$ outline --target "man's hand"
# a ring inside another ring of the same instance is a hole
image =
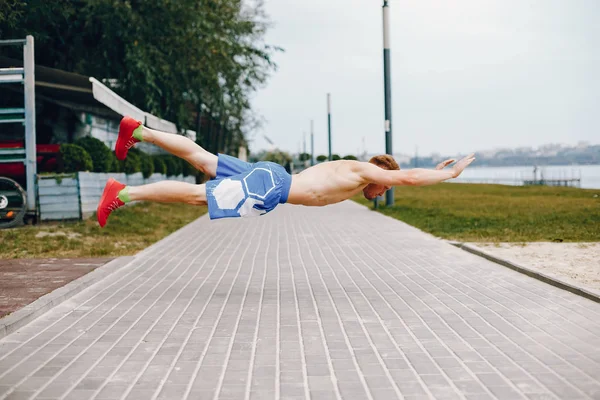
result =
[[[459,161],[452,167],[453,177],[454,178],[458,177],[468,165],[469,165],[475,160],[474,153],[473,153]]]
[[[440,170],[444,168],[455,161],[454,159],[448,159],[438,164],[435,168],[436,170]]]

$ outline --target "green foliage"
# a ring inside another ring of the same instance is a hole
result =
[[[18,20],[21,18],[25,8],[22,0],[0,0],[0,37],[4,38],[3,31],[2,27],[14,28],[16,25]]]
[[[109,222],[110,229],[104,229],[99,226],[95,215],[83,221],[61,222],[54,224],[39,224],[27,226],[17,229],[0,229],[0,259],[33,258],[68,258],[113,257],[134,255],[154,243],[193,221],[207,212],[207,206],[194,206],[183,204],[173,204],[142,202],[120,209],[111,214]],[[38,239],[43,232],[61,232],[65,235],[48,235],[42,240]]]
[[[275,151],[268,152],[263,155],[262,160],[263,161],[268,161],[276,163],[281,165],[284,166],[288,165],[292,160],[292,158],[288,153],[278,150],[273,150]]]
[[[299,156],[299,160],[302,161],[306,161],[310,160],[310,154],[306,153],[301,153]]]
[[[319,162],[323,162],[327,160],[328,158],[328,156],[324,155],[320,155],[318,156],[317,156],[316,160]]]
[[[182,172],[182,173],[184,177],[191,176],[195,176],[198,174],[198,170],[195,169],[191,164],[184,160],[181,160]]]
[[[341,157],[337,154],[332,154],[332,161],[336,161],[341,159]]]
[[[357,157],[353,155],[347,155],[342,158],[345,160],[357,160]]]
[[[111,150],[101,141],[93,137],[89,136],[78,139],[74,144],[75,144],[85,149],[91,157],[93,164],[93,172],[109,172],[112,161],[111,156]]]
[[[115,173],[121,172],[121,164],[114,153],[115,152],[110,151],[109,156],[109,160],[107,172],[117,172]]]
[[[182,166],[181,162],[182,160],[174,156],[170,155],[164,155],[166,156],[161,156],[161,158],[165,164],[166,166],[166,175],[169,176],[177,176],[181,174],[182,172]]]
[[[445,239],[478,242],[585,241],[600,242],[600,190],[538,186],[516,186],[442,183],[437,185],[421,187],[396,187],[395,192],[395,205],[390,207],[380,207],[378,211],[403,221],[429,233]],[[354,200],[366,205],[374,203],[357,195]]]
[[[141,158],[136,152],[132,152],[130,149],[124,162],[121,162],[121,171],[127,174],[133,174],[141,171]]]
[[[152,159],[154,166],[154,172],[157,173],[161,174],[166,175],[167,172],[167,168],[165,163],[161,157],[159,156],[153,156]]]
[[[0,38],[23,38],[29,34],[35,36],[37,64],[95,77],[101,81],[111,79],[105,83],[130,102],[144,110],[176,123],[180,129],[196,129],[195,112],[203,106],[203,116],[209,115],[221,122],[227,120],[227,140],[235,147],[246,142],[244,134],[258,122],[251,109],[250,97],[267,79],[276,68],[271,56],[282,49],[265,43],[264,38],[269,22],[265,15],[263,1],[245,2],[238,0],[202,1],[192,0],[116,1],[112,0],[0,0]],[[16,48],[7,50],[6,56],[18,58],[23,57]]]
[[[143,177],[147,179],[148,178],[154,173],[154,165],[153,161],[151,157],[145,154],[144,154],[140,157],[141,167],[141,171],[143,175]]]
[[[93,163],[91,157],[84,148],[74,144],[61,144],[60,149],[62,167],[59,172],[63,172],[67,173],[81,171],[93,171]]]
[[[133,154],[139,159],[139,163],[140,167],[138,172],[142,172],[144,178],[149,178],[154,171],[154,164],[151,156],[141,151],[137,148],[133,147],[134,148],[129,149],[127,158]]]

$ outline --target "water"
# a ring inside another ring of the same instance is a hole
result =
[[[511,185],[522,185],[522,180],[532,180],[534,176],[534,166],[500,167],[485,167],[469,166],[459,177],[451,182],[478,183],[491,183]],[[569,166],[548,166],[538,167],[537,176],[538,180],[542,175],[544,179],[581,179],[580,187],[588,189],[600,189],[600,165],[586,165],[576,166],[571,165]]]

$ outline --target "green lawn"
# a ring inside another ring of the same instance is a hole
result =
[[[438,185],[422,187],[395,187],[395,204],[391,207],[380,206],[379,211],[441,238],[460,241],[487,242],[567,241],[572,242],[593,242],[600,241],[600,190],[540,186],[518,187],[497,185],[444,183]],[[361,196],[357,196],[353,200],[373,208],[373,202],[368,201]]]
[[[62,258],[114,256],[132,255],[154,243],[206,213],[207,208],[176,204],[140,203],[119,209],[112,213],[105,228],[100,228],[95,217],[84,221],[57,223],[43,223],[39,225],[0,230],[0,259],[15,258]]]

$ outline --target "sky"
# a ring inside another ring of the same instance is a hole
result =
[[[394,153],[427,155],[433,153],[452,156],[482,150],[560,143],[574,145],[581,141],[600,145],[600,0],[389,0],[392,90],[392,141]],[[278,67],[264,87],[254,94],[251,104],[264,121],[262,128],[251,135],[250,152],[271,148],[264,135],[279,148],[293,153],[303,150],[303,134],[310,153],[310,120],[314,121],[315,155],[328,153],[327,92],[332,94],[332,152],[340,155],[385,152],[383,63],[382,0],[265,0],[265,9],[272,24],[265,37],[265,43],[285,48],[273,58]]]

